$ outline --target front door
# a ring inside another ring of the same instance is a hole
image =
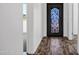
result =
[[[62,37],[63,35],[63,3],[47,3],[47,36],[50,37],[48,36],[55,37]]]

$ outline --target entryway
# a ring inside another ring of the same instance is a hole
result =
[[[77,54],[77,49],[75,48],[76,44],[76,40],[72,40],[72,41],[68,39],[68,38],[63,36],[63,30],[64,32],[63,27],[63,19],[64,21],[63,16],[63,5],[65,4],[61,3],[47,3],[47,37],[44,37],[41,42],[35,54],[51,55],[72,55],[70,54],[74,55],[72,54]]]

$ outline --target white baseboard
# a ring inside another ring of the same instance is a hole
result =
[[[18,52],[20,51],[16,52],[5,51],[0,51],[0,55],[24,55],[24,52]]]

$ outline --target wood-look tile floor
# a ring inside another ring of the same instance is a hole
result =
[[[77,51],[76,47],[77,45],[76,44],[76,40],[68,40],[68,39],[64,37],[65,38],[58,37],[52,38],[54,37],[47,38],[49,37],[44,37],[41,42],[35,53],[35,55],[77,55]]]

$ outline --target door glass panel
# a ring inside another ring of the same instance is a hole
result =
[[[57,8],[52,8],[51,11],[51,33],[58,33],[59,31],[59,9]]]

